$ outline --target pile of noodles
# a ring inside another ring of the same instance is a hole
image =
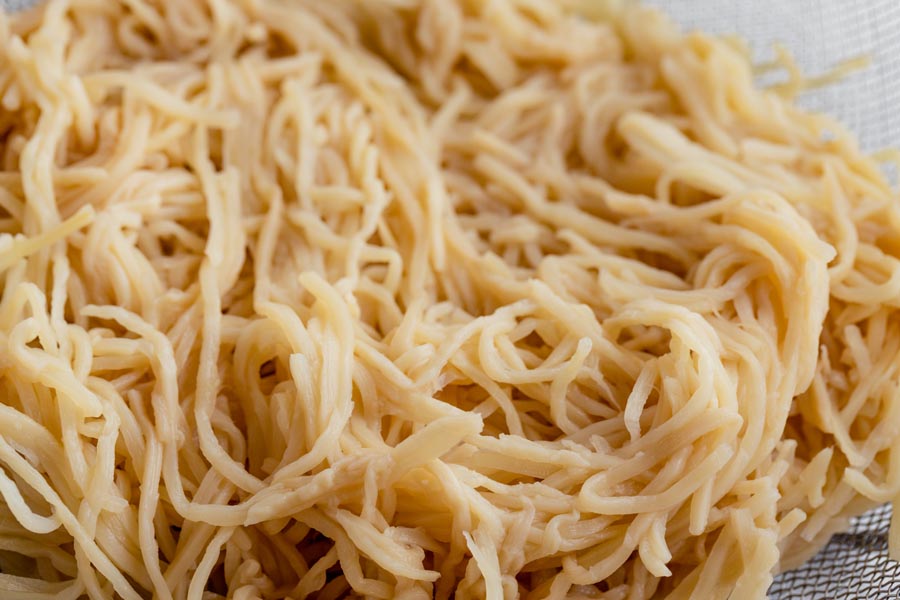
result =
[[[803,562],[853,515],[898,496],[900,481],[900,203],[874,162],[833,120],[796,109],[785,92],[756,88],[752,67],[740,45],[698,34],[682,35],[656,13],[607,1],[500,0],[52,0],[36,11],[0,17],[0,591],[3,599],[276,598],[762,598],[775,573]]]

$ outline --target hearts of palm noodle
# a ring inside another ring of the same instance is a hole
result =
[[[836,122],[796,108],[785,94],[756,87],[748,57],[733,43],[699,34],[682,35],[659,14],[628,4],[540,0],[51,0],[38,9],[0,19],[0,587],[4,598],[489,598],[762,598],[775,573],[801,563],[854,515],[900,492],[900,204],[877,166]]]

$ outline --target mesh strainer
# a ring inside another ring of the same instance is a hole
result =
[[[831,86],[805,93],[798,101],[806,107],[835,115],[857,133],[864,149],[871,151],[900,144],[900,84],[900,1],[891,0],[643,0],[663,9],[687,28],[695,28],[710,32],[738,33],[747,40],[759,60],[769,60],[774,42],[781,42],[791,51],[806,73],[813,75],[827,70],[843,59],[863,55],[871,57],[872,65]],[[887,536],[891,512],[889,506],[883,506],[852,520],[849,530],[836,535],[820,553],[801,567],[778,576],[768,592],[772,600],[872,599],[881,600],[900,598],[900,565],[887,558]],[[0,7],[15,10],[33,4],[35,0],[0,0]]]

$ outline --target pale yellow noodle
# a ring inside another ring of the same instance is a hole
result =
[[[878,167],[837,122],[792,105],[794,94],[835,77],[805,78],[784,51],[777,62],[789,81],[776,89],[759,89],[745,49],[737,42],[679,32],[660,14],[630,3],[534,0],[50,0],[32,11],[0,17],[0,593],[5,598],[527,598],[763,598],[776,572],[798,565],[862,511],[900,495],[900,203]],[[890,531],[891,556],[900,554],[897,519]]]

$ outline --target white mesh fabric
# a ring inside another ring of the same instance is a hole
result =
[[[643,0],[664,10],[687,29],[698,29],[714,33],[738,33],[749,42],[757,59],[763,61],[771,59],[773,44],[780,42],[790,50],[806,73],[812,75],[824,72],[842,60],[862,55],[870,56],[872,63],[867,69],[856,72],[836,84],[804,94],[800,99],[801,104],[811,109],[833,114],[858,134],[863,148],[871,151],[900,144],[900,0]],[[890,508],[886,506],[855,519],[849,531],[835,536],[822,552],[802,567],[778,577],[768,593],[773,600],[815,600],[848,599],[884,600],[900,598],[900,565],[887,559],[887,529],[890,518]],[[0,0],[0,8],[16,10],[33,4],[35,0]]]
[[[18,10],[29,6],[34,4],[36,0],[0,0],[0,6],[4,9],[9,11],[14,10]]]

